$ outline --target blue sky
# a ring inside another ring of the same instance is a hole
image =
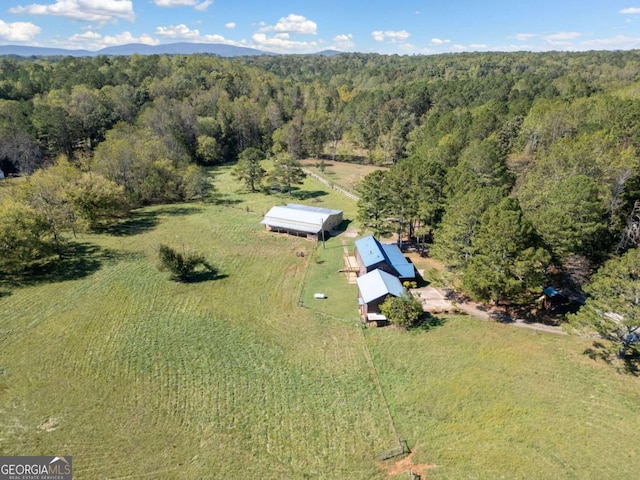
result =
[[[3,0],[0,9],[0,44],[15,44],[96,50],[104,47],[129,43],[157,44],[178,42],[223,43],[282,53],[306,53],[329,49],[390,54],[429,54],[464,51],[628,50],[640,48],[640,0],[344,0]]]

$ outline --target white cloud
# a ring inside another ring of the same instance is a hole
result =
[[[375,31],[371,33],[372,37],[377,41],[382,42],[387,40],[393,43],[401,42],[409,38],[410,34],[405,30],[399,31]]]
[[[580,49],[589,50],[623,50],[636,49],[640,48],[640,37],[632,37],[623,35],[619,35],[614,37],[602,39],[596,39],[580,42],[579,47]]]
[[[631,7],[629,8],[625,8],[619,11],[620,14],[640,14],[640,8],[635,7]]]
[[[234,22],[230,22],[225,24],[225,27],[229,29],[234,29],[236,27],[236,23]]]
[[[203,12],[204,11],[212,4],[213,4],[213,0],[206,0],[201,3],[196,5],[194,8],[197,11]]]
[[[533,45],[527,44],[507,44],[505,45],[499,45],[491,48],[492,50],[502,52],[512,52],[529,51],[533,51],[537,48]]]
[[[261,24],[260,32],[264,32],[273,31],[281,33],[308,34],[317,34],[317,24],[301,15],[290,14],[286,17],[280,18],[275,26],[270,26]]]
[[[80,34],[76,34],[70,37],[65,41],[59,43],[59,47],[70,48],[81,48],[91,50],[97,50],[111,46],[123,45],[131,43],[140,43],[150,45],[157,45],[161,42],[146,34],[140,35],[138,38],[127,31],[111,36],[110,35],[104,36],[94,31],[87,31]]]
[[[290,14],[286,17],[281,17],[275,25],[268,25],[263,22],[260,22],[258,31],[251,37],[255,48],[267,50],[280,53],[305,53],[310,52],[317,48],[322,41],[304,41],[291,39],[292,35],[317,35],[317,24],[303,16],[294,14]],[[275,32],[272,36],[266,34],[270,32]]]
[[[55,4],[33,4],[26,6],[19,6],[8,9],[10,13],[17,14],[45,15],[60,16],[76,20],[103,23],[114,21],[120,18],[132,21],[135,19],[132,0],[56,0]]]
[[[98,40],[102,38],[102,35],[96,32],[92,31],[87,31],[84,33],[80,34],[76,34],[69,38],[73,41],[77,40],[81,41],[88,40]]]
[[[539,35],[538,34],[524,33],[520,33],[515,35],[515,39],[519,41],[527,41],[533,38],[539,37]]]
[[[161,26],[157,27],[155,33],[156,35],[168,38],[175,39],[194,40],[200,38],[200,33],[198,29],[190,30],[187,26],[183,24],[168,26],[165,27]]]
[[[153,0],[154,4],[160,7],[165,7],[169,8],[176,7],[183,7],[185,6],[194,7],[195,10],[202,11],[206,10],[212,3],[213,5],[213,0],[205,0],[201,2],[198,0]]]
[[[221,43],[237,45],[237,42],[230,41],[224,38],[223,36],[215,34],[206,34],[202,35],[198,29],[190,29],[183,24],[164,27],[160,26],[156,28],[155,35],[174,40],[187,40],[194,43]]]
[[[541,37],[545,42],[547,46],[555,49],[568,50],[575,50],[575,46],[574,41],[575,40],[582,36],[582,34],[577,32],[559,32],[554,34],[546,35]]]
[[[470,45],[453,44],[453,49],[457,51],[463,51],[467,52],[472,51],[484,50],[488,49],[488,45],[484,44],[468,44]]]
[[[353,37],[352,34],[341,34],[343,35],[338,35],[333,38],[334,48],[338,50],[348,50],[354,48],[356,44],[352,40]]]
[[[573,40],[583,35],[578,32],[560,32],[545,36],[544,39],[550,41],[566,41]]]
[[[450,41],[449,39],[445,39],[433,38],[430,42],[431,45],[441,45],[445,44],[450,43]]]
[[[24,42],[30,41],[41,32],[41,28],[30,22],[19,22],[7,23],[1,20],[0,21],[0,39],[7,41]]]
[[[303,53],[307,53],[312,51],[318,47],[318,42],[313,41],[309,42],[291,40],[287,38],[283,38],[278,36],[268,37],[264,32],[256,32],[252,37],[255,48],[263,49],[280,53],[289,53],[294,52]]]

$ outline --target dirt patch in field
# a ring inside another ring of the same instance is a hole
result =
[[[437,465],[431,464],[413,464],[413,457],[414,453],[412,453],[400,460],[389,465],[383,467],[386,471],[387,478],[410,472],[420,475],[421,480],[427,478],[427,471],[434,468],[437,468]]]
[[[38,429],[47,432],[51,432],[55,430],[58,426],[59,422],[57,421],[59,420],[54,417],[50,417],[38,426]]]

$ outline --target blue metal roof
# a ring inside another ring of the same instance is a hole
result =
[[[543,289],[543,293],[548,297],[551,298],[561,294],[560,293],[560,292],[553,287],[549,286]]]
[[[394,244],[382,244],[371,235],[356,240],[355,245],[365,266],[369,267],[384,261],[396,270],[400,278],[415,278],[415,273],[414,266],[404,256],[399,248]]]
[[[358,251],[363,262],[366,267],[371,266],[386,260],[379,242],[371,235],[355,240],[355,246]]]
[[[359,291],[362,299],[365,303],[369,303],[382,297],[388,295],[392,295],[398,297],[404,293],[404,288],[398,278],[380,269],[376,269],[356,279]]]
[[[414,265],[405,258],[402,252],[396,244],[381,244],[384,253],[393,267],[398,273],[400,278],[415,278],[415,272]]]

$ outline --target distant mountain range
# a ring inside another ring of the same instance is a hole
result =
[[[253,56],[262,55],[277,55],[277,54],[247,47],[240,47],[224,44],[182,42],[152,46],[144,44],[129,44],[105,48],[97,51],[81,50],[73,50],[57,48],[38,47],[15,45],[0,45],[0,55],[33,56],[73,56],[77,57],[107,55],[121,55],[126,56],[136,54],[144,55],[161,54],[192,54],[201,53],[217,55],[223,57]],[[332,56],[341,53],[334,50],[325,50],[314,55]]]

